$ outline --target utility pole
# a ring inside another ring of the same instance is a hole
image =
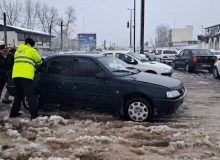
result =
[[[51,50],[51,36],[52,32],[51,34],[52,30],[52,26],[50,24],[49,29],[49,47]]]
[[[63,28],[64,24],[63,26],[63,20],[61,20],[61,26],[60,24],[61,28],[61,51],[63,51]]]
[[[135,50],[136,46],[136,43],[135,45],[136,41],[136,0],[134,0],[134,41],[133,39],[134,43],[133,41],[134,45],[133,43],[134,51],[135,53],[136,48]]]
[[[5,44],[7,47],[7,32],[6,19],[6,13],[4,11],[3,15],[4,23],[4,38]]]
[[[128,7],[128,9],[130,12],[130,46],[128,47],[132,48],[132,30],[133,26],[132,21],[132,10],[134,9],[129,9]]]
[[[143,54],[144,54],[144,24],[145,10],[145,0],[141,0],[141,30],[140,35],[141,33],[140,38],[141,36],[140,40],[140,44],[141,48],[140,53]]]

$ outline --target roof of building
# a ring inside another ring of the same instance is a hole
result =
[[[21,27],[17,27],[9,25],[7,25],[7,28],[9,28],[16,31],[19,31],[31,33],[43,35],[50,36],[50,34],[45,32],[34,30],[29,29]],[[4,25],[0,23],[0,27],[1,25],[3,28]],[[53,37],[56,35],[52,35]]]
[[[207,29],[215,27],[220,26],[220,24],[216,24],[218,25],[209,26],[211,27],[207,27],[204,29]]]

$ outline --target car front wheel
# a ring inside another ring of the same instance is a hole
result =
[[[172,64],[173,69],[177,69],[177,67],[174,61]]]
[[[213,76],[216,80],[217,79],[219,78],[219,74],[218,69],[217,67],[214,67],[213,72]]]
[[[140,122],[147,121],[151,119],[153,115],[153,110],[151,105],[143,98],[133,98],[128,101],[127,102],[125,105],[125,110],[126,118],[133,121]]]
[[[190,64],[186,64],[185,69],[185,71],[190,73],[194,70],[188,65]]]
[[[22,102],[23,105],[25,109],[30,110],[30,106],[29,105],[26,97],[25,96]],[[37,95],[36,98],[38,107],[40,108],[38,109],[42,108],[43,105],[40,95]]]

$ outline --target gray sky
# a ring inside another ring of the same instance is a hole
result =
[[[133,8],[133,0],[41,0],[39,1],[44,2],[59,9],[60,13],[63,13],[66,8],[71,5],[75,8],[77,21],[76,20],[75,32],[76,34],[81,32],[92,33],[96,33],[97,35],[98,45],[102,44],[105,39],[109,45],[110,41],[117,44],[120,46],[129,46],[129,29],[126,28],[126,24],[129,19],[130,13],[126,8]],[[202,25],[205,27],[217,24],[219,24],[220,22],[218,15],[220,15],[220,0],[145,0],[145,41],[149,41],[150,39],[154,39],[155,31],[155,27],[160,24],[166,24],[173,28],[184,27],[187,25],[194,25],[194,29],[195,35],[202,32]],[[137,43],[139,46],[140,32],[140,0],[136,0],[137,4],[136,20],[136,35]]]

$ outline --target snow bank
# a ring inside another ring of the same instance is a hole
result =
[[[71,142],[66,139],[53,137],[48,137],[45,139],[45,143],[51,146],[51,147],[58,148],[62,148],[60,147],[65,148],[69,147],[70,143]]]
[[[50,157],[46,160],[73,160],[69,158],[57,157]],[[36,158],[30,158],[27,160],[45,160],[42,158],[34,157]]]
[[[163,133],[172,131],[172,129],[166,125],[160,125],[158,126],[153,126],[147,127],[150,131],[150,133]]]
[[[189,144],[188,144],[183,141],[176,141],[175,142],[171,142],[170,141],[169,146],[176,148],[174,149],[182,149],[190,147]]]
[[[75,139],[75,141],[83,142],[96,143],[108,143],[121,141],[122,143],[122,141],[125,142],[130,142],[126,139],[125,139],[122,137],[110,136],[112,137],[102,136],[91,136],[85,135],[87,136],[81,136]]]
[[[55,125],[61,124],[62,125],[67,125],[68,121],[69,120],[66,120],[62,117],[60,116],[54,115],[49,118],[49,122],[53,123]]]
[[[8,137],[17,138],[21,136],[20,133],[19,134],[17,130],[8,129],[7,132],[7,134],[10,136]]]
[[[92,147],[88,146],[84,146],[80,148],[78,148],[73,151],[76,156],[89,155],[92,150]]]

